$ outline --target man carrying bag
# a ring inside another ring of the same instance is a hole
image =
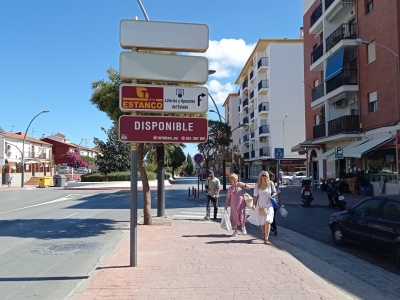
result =
[[[209,176],[206,180],[205,185],[205,189],[207,192],[207,202],[206,215],[204,219],[209,220],[210,218],[210,202],[212,202],[214,206],[214,219],[215,221],[217,217],[218,207],[218,200],[220,189],[220,183],[219,179],[214,176],[214,172],[210,170],[209,175]]]

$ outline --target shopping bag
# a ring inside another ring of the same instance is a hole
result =
[[[281,215],[281,216],[286,217],[288,214],[287,210],[284,208],[284,205],[282,205],[279,210]]]
[[[279,207],[279,206],[276,199],[275,198],[271,198],[271,203],[274,209],[278,209]]]
[[[225,229],[226,230],[232,230],[232,226],[230,220],[230,216],[227,210],[224,210],[221,222],[221,228]]]
[[[244,193],[244,198],[246,203],[246,207],[248,208],[252,208],[253,204],[253,197],[251,197],[248,193]]]

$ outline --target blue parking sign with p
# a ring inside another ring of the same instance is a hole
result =
[[[343,146],[336,146],[335,149],[335,158],[340,159],[344,158],[343,157]]]

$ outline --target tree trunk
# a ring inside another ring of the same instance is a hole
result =
[[[143,193],[144,199],[144,206],[143,210],[144,218],[144,225],[152,225],[151,204],[151,196],[149,184],[147,175],[144,163],[144,158],[145,154],[144,147],[144,143],[139,143],[138,146],[138,164],[142,180]]]

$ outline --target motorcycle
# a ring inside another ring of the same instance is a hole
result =
[[[304,205],[304,207],[309,207],[311,202],[314,200],[311,189],[311,180],[309,179],[306,179],[302,180],[302,185],[301,198]]]
[[[330,208],[331,207],[337,207],[342,211],[346,210],[346,205],[347,203],[344,196],[340,191],[336,185],[336,183],[330,183],[328,186],[328,192],[327,194]]]
[[[320,182],[320,190],[323,191],[327,191],[328,187],[328,183],[327,180],[324,180]]]

